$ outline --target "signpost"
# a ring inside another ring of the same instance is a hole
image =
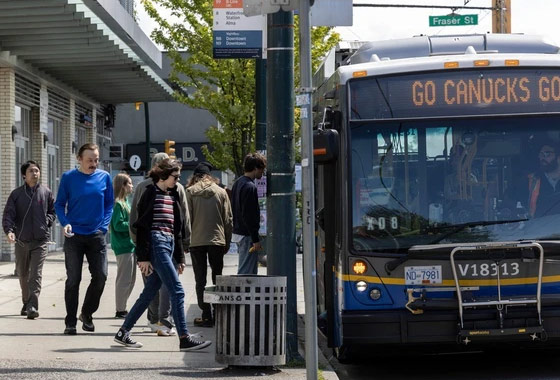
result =
[[[467,26],[478,25],[478,14],[465,15],[451,14],[452,15],[434,16],[429,16],[429,27],[455,26]]]
[[[217,59],[222,58],[266,58],[264,46],[266,46],[266,24],[267,20],[266,16],[246,17],[243,12],[243,0],[214,0],[213,5],[213,12],[214,16],[213,27],[213,57]]]

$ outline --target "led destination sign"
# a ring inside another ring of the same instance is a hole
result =
[[[404,75],[393,77],[366,78],[353,81],[350,84],[352,119],[387,119],[421,117],[526,113],[560,112],[560,70],[501,70],[495,69],[480,71],[454,71],[414,75]]]

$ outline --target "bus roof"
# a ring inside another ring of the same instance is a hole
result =
[[[348,60],[347,64],[356,64],[389,59],[391,60],[418,57],[425,57],[437,55],[446,55],[463,54],[470,46],[478,53],[490,52],[495,53],[522,53],[559,54],[560,47],[547,41],[544,37],[518,34],[476,34],[471,35],[427,36],[419,36],[403,39],[369,42],[362,45]]]

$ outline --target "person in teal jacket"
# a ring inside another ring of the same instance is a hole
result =
[[[132,192],[133,187],[131,179],[127,174],[120,173],[113,179],[113,185],[115,197],[115,203],[110,225],[111,237],[111,246],[116,256],[117,262],[117,273],[115,287],[116,313],[114,318],[125,318],[128,313],[126,306],[129,297],[134,287],[136,279],[136,258],[134,252],[135,246],[130,237],[129,232],[129,225],[130,205],[127,198]]]

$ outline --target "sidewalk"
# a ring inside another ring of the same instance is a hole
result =
[[[22,304],[18,279],[13,276],[14,263],[0,263],[0,379],[99,379],[103,377],[122,376],[126,379],[183,379],[196,378],[213,379],[230,378],[249,379],[267,376],[273,379],[306,379],[305,367],[297,368],[280,367],[280,371],[271,371],[264,369],[230,369],[215,361],[215,345],[196,352],[179,352],[177,337],[159,337],[147,328],[145,316],[141,318],[132,332],[134,338],[145,345],[142,349],[128,349],[114,343],[112,338],[123,321],[114,318],[114,284],[116,272],[115,255],[109,250],[109,274],[99,310],[94,314],[95,332],[89,333],[82,330],[78,321],[78,336],[63,336],[65,311],[64,296],[64,283],[66,278],[63,253],[56,252],[49,255],[43,269],[43,286],[40,298],[40,318],[31,321],[19,315]],[[195,317],[200,316],[200,311],[196,303],[195,284],[189,255],[187,255],[187,267],[181,278],[186,292],[185,303],[189,333],[200,332],[204,338],[214,341],[214,328],[195,328],[192,322]],[[301,255],[298,255],[298,300],[300,352],[304,353],[303,342],[304,334],[302,318],[304,313],[303,282],[301,268]],[[224,275],[236,274],[237,255],[228,254],[224,258]],[[331,379],[337,378],[319,352],[321,373],[324,378]],[[80,294],[80,308],[90,277],[86,262],[84,266]],[[128,308],[136,300],[143,287],[139,272],[136,286],[130,298]],[[259,274],[266,274],[266,268],[259,268]]]

